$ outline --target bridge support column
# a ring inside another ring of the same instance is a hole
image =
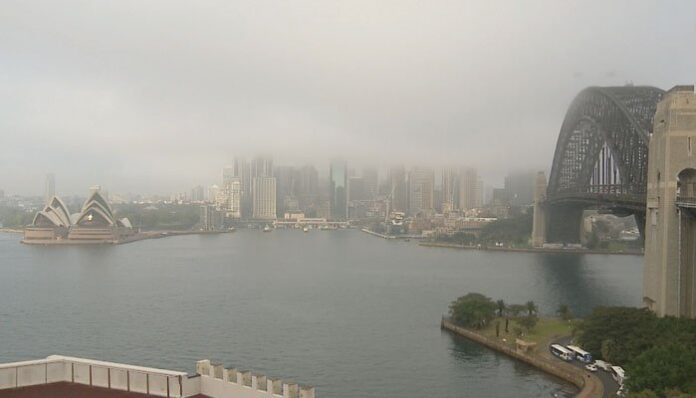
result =
[[[696,215],[696,137],[696,97],[692,87],[678,87],[669,91],[658,105],[655,117],[654,132],[649,144],[646,221],[645,228],[645,257],[643,299],[646,306],[661,316],[669,315],[673,316],[696,317]]]
[[[531,245],[534,247],[542,247],[546,240],[547,227],[546,216],[546,207],[545,203],[546,195],[547,183],[545,175],[543,171],[537,173],[537,175],[535,183],[533,217],[533,227],[531,239]]]

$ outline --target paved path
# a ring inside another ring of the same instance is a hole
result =
[[[614,397],[619,387],[618,383],[616,383],[609,372],[599,369],[595,372],[590,372],[584,369],[586,364],[576,360],[570,362],[566,362],[550,354],[548,347],[546,347],[546,352],[549,353],[548,356],[559,362],[564,362],[581,369],[587,373],[591,374],[601,381],[603,385],[603,398],[610,398]],[[554,341],[550,344],[559,344],[565,346],[570,345],[571,338],[567,336]]]

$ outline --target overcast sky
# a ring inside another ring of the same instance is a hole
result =
[[[218,181],[220,169],[236,155],[272,154],[277,164],[300,165],[310,161],[323,168],[333,156],[344,156],[350,164],[374,163],[385,166],[395,162],[438,166],[446,163],[477,166],[489,185],[499,185],[509,169],[549,169],[564,112],[578,91],[589,85],[621,85],[630,82],[667,88],[696,81],[696,2],[640,1],[359,1],[171,1],[25,1],[1,0],[0,11],[0,188],[9,193],[42,194],[44,173],[55,172],[59,194],[84,193],[90,184],[103,184],[112,192],[166,193]]]

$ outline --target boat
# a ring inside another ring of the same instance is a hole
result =
[[[263,229],[263,232],[271,232],[272,230],[272,229],[269,225],[265,225]]]
[[[309,232],[309,228],[308,227],[304,227],[303,229],[303,233],[304,231],[305,233]]]

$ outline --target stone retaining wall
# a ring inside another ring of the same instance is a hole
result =
[[[592,397],[602,398],[603,394],[603,387],[593,376],[586,380],[585,372],[566,363],[559,361],[551,361],[540,356],[536,355],[531,355],[520,352],[502,343],[488,338],[475,332],[462,327],[458,326],[444,318],[441,323],[441,328],[449,331],[478,343],[535,367],[549,374],[562,379],[578,387],[580,391],[577,397],[587,398]]]

